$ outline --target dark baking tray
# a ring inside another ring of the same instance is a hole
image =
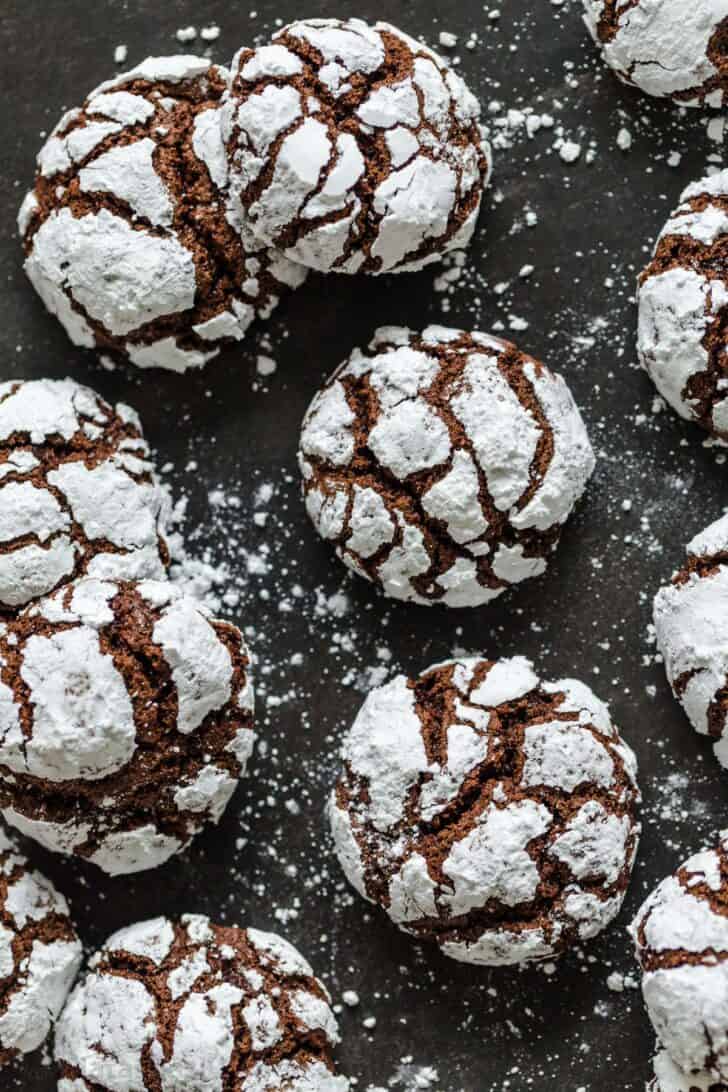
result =
[[[684,542],[728,505],[723,459],[669,412],[653,413],[653,387],[635,364],[633,284],[646,252],[679,190],[722,151],[706,137],[704,115],[679,113],[621,88],[599,65],[581,25],[579,1],[532,0],[391,0],[386,4],[320,1],[303,10],[292,0],[169,2],[158,0],[0,0],[0,198],[0,347],[3,378],[71,375],[137,407],[177,495],[187,495],[190,550],[227,566],[241,602],[225,611],[252,633],[260,660],[260,730],[265,746],[219,828],[203,835],[186,854],[153,874],[113,881],[28,845],[30,854],[70,898],[83,940],[92,949],[113,929],[146,916],[196,911],[283,932],[306,952],[335,995],[354,988],[362,1003],[342,1012],[341,1068],[368,1085],[410,1089],[418,1066],[436,1067],[440,1092],[640,1090],[648,1073],[654,1039],[636,990],[610,991],[607,976],[634,970],[624,926],[649,887],[724,825],[726,785],[705,741],[695,737],[670,694],[647,638],[652,594],[680,560]],[[200,42],[179,46],[176,28],[220,23],[211,56],[226,63],[239,45],[298,15],[385,17],[435,44],[440,30],[481,37],[476,50],[459,49],[462,70],[483,101],[550,113],[583,148],[581,160],[569,167],[551,149],[556,133],[543,132],[497,152],[495,182],[459,290],[448,298],[433,290],[434,271],[397,279],[312,279],[283,305],[270,325],[200,373],[180,376],[100,368],[95,356],[73,349],[25,281],[13,222],[44,130],[114,68],[113,49],[126,42],[131,64],[151,53],[193,52]],[[548,676],[580,675],[606,700],[639,756],[645,799],[644,841],[625,912],[606,936],[562,961],[553,974],[462,967],[406,939],[347,890],[330,849],[322,811],[340,737],[358,707],[371,666],[415,671],[457,649],[532,656]],[[566,375],[583,409],[600,456],[597,474],[548,574],[488,608],[450,613],[388,603],[361,582],[350,581],[308,525],[298,496],[295,450],[301,416],[322,377],[380,324],[423,325],[434,320],[487,329],[512,314],[530,323],[515,339]],[[40,1055],[0,1074],[0,1088],[47,1092],[56,1086],[49,1062]],[[252,520],[255,496],[263,483],[276,486],[265,529]],[[256,354],[275,357],[279,370],[256,391]],[[321,603],[344,590],[349,608],[341,617],[327,615]],[[268,573],[251,572],[248,557],[268,543]],[[615,142],[622,126],[634,137],[626,155]],[[221,507],[213,493],[220,486],[240,505]],[[526,207],[538,214],[534,228],[523,227]],[[536,266],[531,279],[517,278],[525,263]],[[677,168],[665,161],[674,150],[683,156]]]

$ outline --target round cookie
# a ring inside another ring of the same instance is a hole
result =
[[[723,107],[728,86],[728,63],[726,57],[728,42],[728,0],[589,0],[583,0],[586,24],[608,65],[624,83],[632,85],[652,96],[672,99],[684,106]]]
[[[140,422],[134,410],[121,404],[113,408],[90,389],[69,380],[8,381],[0,383],[0,614],[17,608],[81,575],[135,579],[164,577],[169,558],[163,535],[166,502],[153,470]]]
[[[113,935],[90,962],[88,972],[72,993],[58,1024],[54,1049],[60,1076],[57,1092],[191,1092],[200,1089],[224,1089],[234,1092],[348,1092],[349,1082],[333,1072],[332,1048],[340,1040],[328,993],[304,958],[288,942],[273,934],[211,924],[207,918],[187,914],[179,923],[160,918],[131,926]]]
[[[0,629],[0,809],[6,821],[49,849],[86,858],[112,876],[156,867],[184,848],[206,823],[218,821],[246,768],[254,744],[250,656],[236,627],[210,618],[204,608],[169,583],[83,580],[26,609],[15,621]]]
[[[728,517],[724,516],[695,537],[687,546],[687,561],[673,576],[671,582],[659,590],[655,598],[653,614],[657,645],[663,657],[667,676],[674,692],[696,731],[713,739],[716,756],[723,766],[728,766]]]
[[[643,974],[642,989],[649,1015],[661,1042],[676,1065],[686,1074],[697,1074],[715,1081],[728,1081],[728,860],[728,832],[724,831],[717,849],[700,852],[684,863],[674,875],[662,881],[641,908],[630,928]]]
[[[0,1068],[19,1055],[29,1053],[40,1047],[48,1035],[65,1002],[81,963],[82,948],[70,919],[67,902],[44,877],[31,869],[25,858],[18,853],[14,845],[0,829]]]
[[[647,1086],[647,1092],[728,1092],[728,1085],[716,1081],[708,1074],[686,1074],[676,1066],[666,1050],[660,1049],[653,1060],[654,1078]]]
[[[269,317],[283,289],[301,284],[304,271],[257,243],[227,199],[227,164],[219,126],[220,103],[228,72],[202,58],[180,56],[151,59],[97,87],[81,108],[65,114],[40,152],[35,186],[23,203],[18,222],[26,253],[25,271],[48,309],[59,318],[74,344],[121,354],[140,367],[160,367],[179,372],[202,366],[219,352],[220,345],[241,340],[256,316]]]
[[[724,444],[728,442],[728,392],[726,388],[723,329],[728,307],[728,277],[725,271],[724,253],[728,236],[728,169],[689,185],[682,194],[679,205],[666,224],[658,240],[653,259],[641,275],[638,292],[639,319],[638,332],[638,349],[641,361],[660,393],[680,416],[701,426]]]
[[[469,333],[432,326],[420,334],[397,328],[379,329],[367,353],[356,350],[315,397],[303,424],[299,454],[307,510],[317,529],[350,568],[380,586],[389,597],[421,603],[473,608],[494,599],[514,584],[543,573],[566,521],[594,469],[594,457],[582,419],[565,381],[509,343],[478,333]]]
[[[527,660],[518,657],[496,662],[468,658],[434,666],[414,681],[400,676],[369,694],[345,741],[342,753],[344,769],[330,800],[330,816],[337,854],[350,883],[368,900],[381,906],[396,925],[416,938],[436,942],[444,954],[460,961],[494,966],[547,960],[602,931],[622,906],[638,844],[636,760],[611,721],[608,710],[586,686],[574,680],[542,683]]]
[[[257,49],[242,49],[233,60],[231,87],[223,113],[223,133],[230,161],[232,189],[257,236],[299,263],[322,272],[381,273],[419,269],[471,240],[490,171],[490,150],[478,125],[480,106],[459,75],[434,52],[385,22],[368,25],[361,20],[314,19],[292,23],[274,35],[273,43]]]

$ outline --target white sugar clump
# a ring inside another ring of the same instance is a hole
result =
[[[188,914],[175,924],[163,918],[138,924],[113,935],[90,962],[88,971],[71,995],[58,1025],[54,1052],[61,1076],[59,1088],[94,1087],[125,1092],[221,1090],[233,1076],[235,1087],[252,1092],[274,1092],[284,1087],[307,1092],[347,1092],[350,1082],[334,1074],[331,1054],[339,1038],[328,992],[299,954],[280,938],[234,927],[221,928],[198,916]],[[309,1049],[311,1037],[316,1036],[316,1056]],[[275,1061],[285,1041],[284,1056]]]
[[[693,539],[687,546],[688,563],[657,594],[654,601],[654,621],[657,644],[663,657],[668,680],[696,731],[713,739],[715,752],[721,764],[728,767],[728,739],[726,735],[726,710],[723,695],[728,677],[728,648],[726,638],[728,623],[728,565],[725,560],[728,549],[728,517],[724,516]]]
[[[657,1087],[664,1092],[694,1087],[687,1081],[681,1086],[679,1072],[698,1075],[707,1083],[693,1086],[700,1088],[728,1079],[728,919],[725,914],[725,900],[728,887],[728,833],[723,831],[718,848],[696,854],[683,864],[675,875],[661,882],[640,909],[630,928],[643,973],[642,990],[647,1009],[659,1039],[678,1071],[674,1071],[664,1058],[655,1063]]]
[[[168,507],[155,475],[138,418],[127,406],[110,407],[94,391],[69,379],[0,382],[0,610],[15,610],[80,575],[135,579],[163,578],[166,568],[165,525]]]
[[[385,22],[370,25],[361,20],[313,19],[291,23],[276,34],[273,42],[256,49],[242,48],[233,60],[231,85],[223,111],[223,132],[230,161],[233,190],[256,235],[294,261],[323,272],[378,273],[418,269],[453,249],[462,249],[471,240],[490,169],[490,152],[479,125],[480,106],[461,78],[439,55]]]
[[[401,328],[380,329],[366,352],[356,350],[315,397],[303,423],[299,455],[307,511],[322,537],[333,544],[346,565],[381,587],[388,596],[423,604],[440,603],[454,607],[476,607],[496,598],[513,585],[543,573],[562,527],[581,495],[594,467],[594,456],[581,415],[565,382],[510,344],[488,336],[432,326],[419,335]]]
[[[344,742],[342,752],[344,770],[331,797],[329,811],[337,855],[350,883],[366,898],[381,905],[395,924],[418,938],[435,940],[445,954],[465,962],[498,965],[548,959],[603,930],[616,915],[624,898],[638,843],[636,763],[601,702],[583,685],[571,680],[542,684],[528,661],[518,657],[503,661],[457,660],[435,666],[414,681],[398,676],[369,694]]]
[[[43,1044],[63,1006],[81,964],[82,948],[70,919],[67,902],[43,876],[30,870],[29,864],[17,851],[13,842],[0,830],[0,981],[0,1068],[17,1055],[33,1052]]]
[[[632,3],[608,4],[606,0],[583,0],[586,25],[600,48],[605,61],[623,82],[633,85],[649,95],[674,99],[683,105],[721,108],[725,102],[726,82],[721,48],[713,42],[728,14],[728,0],[636,0]]]
[[[25,609],[0,637],[0,663],[5,681],[0,686],[0,808],[7,821],[51,850],[85,857],[108,873],[123,874],[156,867],[183,848],[206,823],[218,821],[242,777],[254,745],[249,654],[236,628],[212,619],[203,607],[170,583],[154,581],[129,582],[84,579]],[[43,804],[47,794],[53,795],[53,810]],[[103,794],[94,786],[104,778]],[[149,754],[150,740],[158,757]]]

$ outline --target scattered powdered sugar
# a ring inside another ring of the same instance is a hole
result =
[[[166,469],[187,545],[172,534],[173,577],[199,592],[217,614],[243,624],[257,659],[259,745],[250,765],[256,788],[244,786],[213,838],[201,837],[184,859],[184,889],[209,912],[238,922],[253,917],[275,929],[277,919],[325,974],[338,1001],[352,989],[360,1004],[342,1013],[341,1061],[362,1088],[391,1086],[404,1050],[415,1050],[414,1071],[437,1069],[434,1092],[592,1089],[599,1073],[616,1090],[633,1089],[648,1077],[651,1043],[624,1029],[646,1024],[636,991],[609,989],[607,978],[635,974],[623,934],[624,917],[597,943],[539,971],[488,973],[433,958],[366,909],[351,891],[331,851],[321,805],[336,775],[338,744],[366,692],[400,672],[415,673],[432,660],[482,652],[529,655],[550,678],[579,671],[611,704],[615,719],[641,756],[646,843],[630,894],[631,907],[723,823],[724,784],[708,742],[695,737],[667,687],[662,664],[645,637],[655,591],[683,561],[685,542],[720,513],[725,456],[672,414],[637,367],[633,303],[635,280],[683,186],[722,169],[725,148],[708,138],[706,113],[666,109],[644,96],[621,91],[581,27],[578,0],[563,5],[496,5],[435,23],[413,17],[407,26],[435,45],[443,26],[460,40],[448,58],[476,93],[495,142],[496,175],[473,246],[416,281],[356,286],[356,307],[335,351],[320,341],[302,379],[301,349],[311,331],[298,312],[269,326],[269,344],[254,334],[244,353],[231,353],[236,406],[229,407],[229,387],[164,388],[163,401],[181,414],[174,444],[166,439],[167,419],[153,438],[166,455],[176,447],[175,467]],[[599,460],[594,484],[548,575],[488,611],[439,619],[383,600],[362,583],[344,575],[305,522],[292,455],[298,426],[314,388],[378,324],[388,321],[422,327],[430,322],[501,333],[523,319],[530,324],[516,340],[564,374],[583,412]],[[20,332],[7,332],[6,375],[21,374],[46,343],[19,311]],[[97,941],[107,916],[69,863],[63,881]],[[127,896],[156,913],[169,909],[156,885],[130,880]],[[264,13],[242,11],[246,41],[261,45],[276,28]],[[144,412],[144,389],[125,385],[121,368],[102,381]],[[150,38],[150,51],[169,52],[178,16]],[[582,145],[579,161],[565,165],[554,147],[559,138]],[[351,289],[333,282],[325,307],[344,307]],[[276,359],[279,369],[268,378],[256,374],[257,354]],[[215,57],[226,63],[235,45],[226,28]],[[301,296],[305,309],[321,307],[317,282]],[[111,46],[130,32],[111,13]],[[215,411],[202,428],[193,396]],[[28,1078],[10,1068],[9,1087],[26,1088]],[[496,120],[515,112],[501,142]],[[619,146],[623,127],[633,135],[628,155]]]

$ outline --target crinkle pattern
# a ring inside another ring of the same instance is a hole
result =
[[[178,372],[202,366],[219,352],[220,345],[241,340],[256,316],[269,317],[282,290],[302,284],[304,271],[255,241],[240,214],[228,201],[228,168],[220,128],[220,106],[228,71],[197,57],[179,56],[150,59],[94,89],[82,107],[65,114],[39,153],[36,183],[20,209],[19,226],[26,252],[25,270],[49,311],[58,317],[74,344],[119,352],[141,368],[158,367]]]
[[[223,134],[228,151],[233,191],[255,234],[294,260],[319,271],[381,273],[417,269],[441,257],[447,251],[466,246],[473,233],[490,168],[490,151],[478,126],[480,107],[460,76],[434,52],[385,22],[368,25],[361,20],[316,19],[294,22],[277,33],[270,45],[240,51],[233,61],[231,87],[223,112]]]
[[[165,500],[155,476],[139,418],[127,405],[110,406],[89,388],[68,379],[0,382],[0,613],[13,611],[81,575],[130,579],[163,578],[169,557],[164,539]]]
[[[639,314],[638,349],[641,361],[660,393],[680,416],[701,426],[722,443],[728,443],[728,403],[724,367],[725,328],[728,317],[728,281],[726,277],[724,252],[728,233],[728,171],[723,171],[688,186],[660,236],[653,259],[641,275],[638,293]]]
[[[83,950],[70,918],[68,904],[47,879],[31,869],[25,858],[19,854],[13,842],[0,829],[0,1069],[14,1057],[34,1051],[43,1044],[60,1012],[80,966]]]
[[[723,831],[717,848],[698,853],[685,862],[674,875],[662,881],[642,906],[630,928],[643,974],[642,989],[649,1015],[661,1042],[675,1064],[683,1073],[699,1075],[706,1084],[695,1083],[697,1088],[711,1087],[711,1082],[728,1081],[728,869],[728,832]],[[661,1092],[673,1092],[669,1085]]]
[[[87,974],[72,993],[57,1027],[55,1053],[60,1072],[59,1092],[146,1092],[296,1092],[348,1092],[348,1081],[334,1075],[331,1055],[339,1034],[327,991],[300,953],[281,937],[256,930],[217,926],[198,915],[185,915],[179,923],[160,918],[136,924],[113,935],[90,962]]]
[[[493,600],[514,584],[543,573],[565,523],[594,469],[594,455],[580,414],[565,381],[511,344],[489,336],[432,326],[420,334],[399,328],[379,329],[367,352],[355,351],[314,399],[303,423],[299,454],[307,510],[316,528],[349,567],[381,587],[390,597],[421,603],[473,608]]]
[[[663,658],[668,679],[675,694],[697,732],[712,738],[716,755],[722,765],[728,767],[728,573],[728,516],[724,516],[695,537],[687,546],[687,561],[667,585],[659,590],[654,601],[654,621],[657,644]]]
[[[170,583],[85,580],[72,584],[26,610],[0,632],[0,809],[7,822],[53,851],[84,857],[113,875],[156,867],[184,848],[206,822],[218,822],[245,769],[253,747],[253,703],[249,653],[237,628],[209,617],[205,609]]]
[[[728,87],[728,68],[725,59],[728,12],[728,0],[583,0],[586,25],[600,48],[605,61],[621,80],[653,96],[672,99],[684,106],[723,107]]]
[[[586,686],[574,680],[543,683],[525,658],[496,661],[465,659],[434,666],[414,681],[400,676],[369,694],[343,744],[343,772],[330,800],[330,817],[337,853],[349,881],[367,899],[382,906],[398,927],[418,938],[436,941],[444,953],[460,961],[493,965],[524,963],[552,958],[571,945],[595,936],[615,917],[623,902],[638,844],[636,759],[611,721],[608,710]]]

